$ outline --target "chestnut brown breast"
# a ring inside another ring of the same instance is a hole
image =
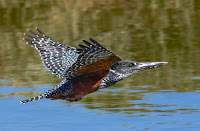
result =
[[[80,78],[79,78],[73,82],[73,89],[71,91],[67,93],[63,92],[58,94],[51,97],[53,99],[63,99],[67,100],[71,102],[74,101],[78,101],[82,99],[85,95],[96,91],[99,89],[99,85],[100,85],[103,78],[107,76],[108,70],[100,70],[102,71],[93,72],[86,74],[81,75]]]
[[[72,90],[67,93],[65,92],[60,93],[49,98],[56,99],[64,99],[72,102],[73,101],[78,101],[82,99],[85,95],[96,91],[98,90],[103,78],[105,78],[107,75],[111,66],[117,61],[121,60],[117,57],[116,57],[111,56],[106,59],[103,59],[96,62],[92,64],[86,66],[82,68],[75,72],[75,75],[77,75],[77,79],[74,80]]]

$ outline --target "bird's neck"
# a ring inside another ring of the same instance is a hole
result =
[[[99,84],[99,89],[107,88],[108,87],[113,85],[119,81],[124,79],[125,78],[126,78],[124,75],[116,73],[112,71],[109,71],[108,75],[104,78],[103,79],[100,85]]]

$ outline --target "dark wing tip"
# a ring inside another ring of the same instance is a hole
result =
[[[95,45],[99,47],[102,47],[100,44],[93,39],[91,38],[88,39]]]
[[[82,41],[87,45],[92,48],[96,47],[95,46],[89,42],[85,40]]]
[[[32,34],[30,35],[29,35],[25,33],[23,34],[26,36],[32,39],[33,38],[41,38],[43,37],[38,34],[34,32],[29,29],[26,30]],[[36,29],[38,30],[37,26]],[[40,33],[39,30],[38,32]]]
[[[91,52],[95,51],[99,49],[106,49],[97,42],[91,38],[88,39],[92,42],[85,41],[87,40],[82,40],[87,46],[79,44],[79,46],[82,48],[78,51],[81,52],[82,52],[82,53],[86,51],[87,53],[87,51]]]
[[[88,50],[89,48],[83,45],[79,44],[78,46],[85,50]]]
[[[44,37],[48,38],[50,38],[43,33],[43,32],[38,29],[38,27],[36,27],[36,29],[38,33],[36,33],[32,31],[29,29],[26,30],[32,34],[32,35],[37,37],[40,38]],[[26,35],[25,33],[24,35]],[[28,37],[29,37],[29,36],[28,35]]]

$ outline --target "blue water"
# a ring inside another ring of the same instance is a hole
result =
[[[108,131],[112,130],[117,131],[143,130],[162,131],[167,131],[171,130],[180,131],[200,131],[200,125],[200,40],[200,4],[198,0],[167,0],[163,1],[153,0],[79,0],[38,0],[34,1],[28,0],[0,0],[0,101],[1,105],[0,112],[0,131],[48,130],[85,131],[95,130]],[[21,105],[19,101],[38,95],[50,89],[61,81],[60,79],[48,72],[42,64],[41,58],[36,50],[25,43],[22,39],[28,28],[35,32],[35,27],[37,27],[52,39],[66,45],[76,47],[81,44],[83,39],[87,40],[90,36],[108,49],[121,57],[125,60],[131,60],[140,62],[155,61],[167,61],[168,64],[158,68],[141,72],[118,83],[111,87],[88,95],[81,101],[72,103],[60,100],[54,100],[44,99]]]
[[[60,100],[53,100],[45,99],[23,105],[19,104],[20,100],[24,99],[23,97],[15,95],[11,97],[1,97],[0,100],[2,106],[0,109],[1,114],[0,117],[0,124],[1,130],[45,130],[95,130],[99,131],[107,129],[108,130],[129,130],[133,129],[138,130],[144,129],[161,130],[180,130],[184,131],[193,130],[198,130],[200,123],[200,111],[200,103],[195,101],[200,99],[199,93],[192,92],[182,93],[175,93],[171,92],[166,94],[164,90],[162,93],[158,92],[152,93],[144,93],[144,100],[130,100],[130,105],[135,105],[128,108],[123,107],[117,108],[112,108],[112,111],[109,111],[109,108],[95,109],[88,109],[84,107],[90,104],[83,104],[80,102],[71,103]],[[7,94],[13,91],[24,91],[24,88],[6,87],[0,87],[2,94]],[[113,92],[117,91],[119,89],[109,89]],[[144,102],[147,105],[151,105],[153,106],[144,106]],[[116,113],[115,110],[120,112]]]

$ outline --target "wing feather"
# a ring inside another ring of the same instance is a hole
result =
[[[63,78],[62,73],[63,75],[63,71],[70,68],[76,61],[79,55],[79,54],[76,49],[76,48],[61,44],[60,43],[53,40],[49,37],[47,36],[37,28],[36,28],[39,34],[35,33],[30,30],[27,30],[33,35],[24,34],[29,38],[27,39],[23,39],[26,40],[28,44],[37,49],[41,56],[43,60],[44,65],[53,73],[57,75],[59,78]]]
[[[79,75],[90,72],[94,71],[93,68],[94,66],[96,71],[98,70],[102,70],[102,67],[104,67],[103,71],[104,70],[109,70],[113,63],[114,64],[116,62],[121,60],[121,58],[115,54],[105,48],[97,42],[91,38],[90,37],[90,42],[91,40],[92,44],[89,42],[84,40],[84,44],[85,43],[90,47],[86,47],[82,45],[78,45],[82,48],[78,50],[80,51],[80,53],[79,57],[78,57],[76,62],[67,70],[65,70],[63,76],[67,78],[68,79],[70,79]],[[108,66],[102,66],[104,65],[110,65]],[[95,67],[99,67],[100,68],[97,68]],[[110,64],[105,64],[108,63]],[[102,61],[104,62],[101,62]]]
[[[95,69],[96,71],[101,70],[103,66],[97,64],[101,63],[103,65],[106,63],[110,63],[102,70],[109,70],[111,65],[115,63],[116,62],[121,60],[121,58],[105,48],[97,42],[91,38],[89,38],[90,42],[83,40],[83,42],[87,45],[79,45],[81,49],[76,49],[76,48],[65,45],[62,44],[53,40],[37,28],[36,29],[38,33],[36,33],[30,30],[27,31],[29,31],[31,35],[27,34],[24,35],[28,38],[23,39],[26,40],[28,44],[37,49],[41,56],[43,60],[44,65],[53,73],[54,73],[60,78],[72,79],[73,78],[77,76],[85,73],[92,72],[93,66],[95,66],[100,67]],[[100,62],[103,61],[104,63]]]

